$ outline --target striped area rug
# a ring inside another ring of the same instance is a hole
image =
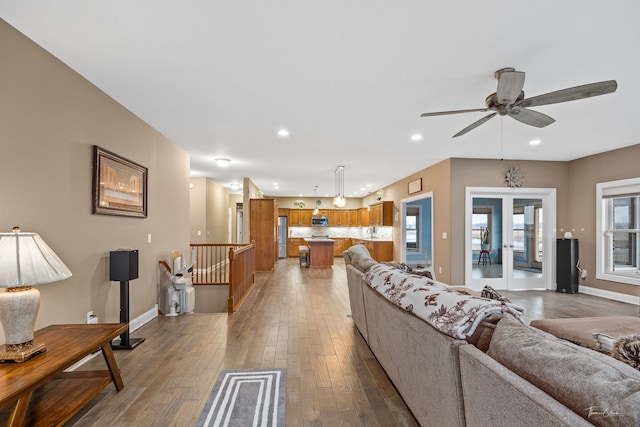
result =
[[[285,409],[286,369],[255,369],[253,370],[228,370],[221,373],[198,420],[197,426],[216,427],[230,426],[247,427],[285,427]]]

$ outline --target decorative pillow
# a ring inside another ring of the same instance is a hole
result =
[[[487,284],[482,290],[481,293],[481,297],[499,301],[507,303],[511,302],[508,298],[504,297],[497,291]]]
[[[357,244],[352,246],[346,251],[349,257],[349,259],[353,259],[353,257],[357,254],[359,254],[365,256],[370,257],[370,254],[366,247],[362,244]]]
[[[351,257],[351,265],[355,268],[364,273],[372,266],[378,264],[377,262],[367,255],[359,254],[361,253],[357,253]]]
[[[601,426],[640,426],[640,372],[618,361],[607,355],[584,347],[580,347],[532,327],[521,324],[509,316],[505,316],[498,322],[489,345],[488,355],[521,377],[530,382],[593,424]]]
[[[433,281],[433,275],[431,271],[431,270],[426,269],[422,269],[418,270],[413,269],[409,271],[411,274],[423,276],[429,279],[432,279]]]
[[[614,358],[623,362],[640,371],[640,335],[634,334],[635,335],[624,336],[617,339],[614,343],[610,353]]]

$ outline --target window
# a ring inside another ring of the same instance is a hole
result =
[[[478,208],[474,207],[474,212],[472,215],[472,250],[480,252],[481,248],[481,238],[480,234],[482,229],[489,227],[490,221],[490,212],[491,212],[489,208]]]
[[[407,207],[407,213],[405,219],[405,234],[406,248],[409,249],[416,250],[420,248],[419,235],[419,209],[412,207]]]
[[[597,220],[599,235],[597,239],[597,278],[631,284],[640,284],[640,178],[630,179],[597,184],[596,188],[597,196]]]

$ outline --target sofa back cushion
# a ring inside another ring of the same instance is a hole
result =
[[[361,254],[357,253],[351,258],[351,265],[355,268],[364,273],[373,265],[377,264],[377,261],[366,255]]]
[[[364,244],[357,244],[350,247],[345,251],[343,253],[343,257],[348,265],[352,263],[352,259],[354,255],[359,254],[371,258],[371,256],[369,252]]]
[[[549,334],[518,322],[508,317],[503,317],[498,323],[493,334],[487,354],[497,361],[550,395],[563,404],[595,425],[604,426],[640,426],[640,372],[608,356],[557,338]]]

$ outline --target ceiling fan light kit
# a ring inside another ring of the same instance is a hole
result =
[[[525,124],[540,128],[545,127],[553,123],[554,119],[542,113],[528,109],[531,107],[571,101],[615,92],[617,88],[617,81],[611,80],[572,87],[536,96],[531,98],[526,98],[523,89],[526,74],[510,67],[497,70],[494,75],[498,82],[497,91],[485,99],[485,108],[423,113],[420,117],[428,117],[473,112],[483,112],[492,111],[491,113],[474,122],[454,135],[454,138],[465,134],[486,122],[497,115],[508,116]]]

